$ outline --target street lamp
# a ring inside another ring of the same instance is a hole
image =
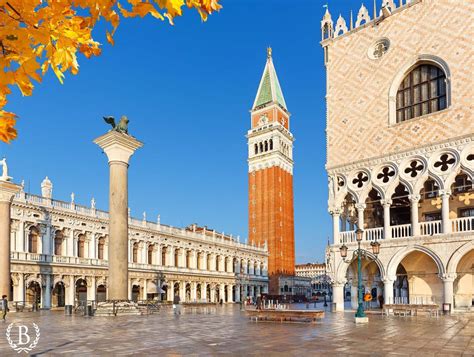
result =
[[[357,311],[355,315],[356,318],[365,318],[366,316],[363,306],[363,296],[364,294],[362,286],[362,273],[361,264],[362,256],[367,254],[361,247],[361,242],[363,238],[364,232],[362,229],[358,228],[355,233],[358,246],[357,250],[353,253],[357,255],[358,290],[358,307]],[[380,249],[380,243],[374,240],[371,244],[372,251],[375,256],[379,255]],[[341,257],[345,260],[347,256],[348,250],[347,246],[343,245],[340,248]]]

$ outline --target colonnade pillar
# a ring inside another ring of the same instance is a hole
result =
[[[127,300],[128,298],[128,229],[128,172],[129,160],[135,151],[143,145],[143,144],[131,136],[122,132],[115,130],[111,130],[106,134],[94,140],[94,142],[101,147],[108,157],[110,171],[109,194],[109,258],[108,263],[109,267],[108,286],[109,293],[108,300]]]
[[[11,178],[7,176],[6,167],[6,163],[4,163],[2,176],[0,178],[0,296],[6,295],[8,300],[12,299],[10,292],[11,271],[10,254],[11,249],[10,246],[11,242],[10,238],[11,226],[11,203],[15,194],[20,191],[21,186],[15,184],[9,181]]]
[[[381,203],[383,207],[384,230],[384,239],[390,239],[391,237],[391,226],[390,213],[390,209],[392,202],[391,200],[383,200]]]
[[[449,216],[449,198],[451,194],[451,191],[445,190],[440,190],[440,193],[442,201],[442,232],[446,234],[451,232],[452,231],[451,222]]]
[[[336,282],[332,284],[333,292],[333,301],[336,305],[336,311],[344,311],[344,286],[345,284],[341,282]]]
[[[420,199],[420,195],[409,195],[409,199],[411,204],[411,218],[412,232],[412,236],[419,236],[420,234],[419,218],[418,211],[418,203]]]
[[[393,304],[394,302],[393,290],[393,286],[395,279],[386,278],[383,282],[384,284],[384,304]]]

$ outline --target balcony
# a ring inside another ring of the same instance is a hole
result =
[[[435,221],[421,222],[418,223],[419,232],[419,236],[436,236],[444,234],[443,229],[443,225],[441,220],[433,220]],[[451,233],[474,232],[474,217],[463,217],[461,218],[451,219],[450,222]],[[413,237],[413,224],[404,224],[402,225],[390,226],[391,238],[395,239],[402,238],[408,238]],[[385,239],[384,227],[373,228],[365,229],[363,240],[366,241],[371,241]],[[352,231],[339,232],[339,243],[342,244],[356,242],[355,232]]]
[[[40,263],[41,264],[60,264],[93,267],[108,267],[108,260],[86,258],[40,254],[23,252],[11,252],[10,257],[13,262],[23,261]],[[206,276],[216,276],[232,278],[240,277],[240,275],[233,272],[210,270],[206,270],[172,266],[166,266],[151,264],[136,263],[128,262],[129,269],[153,271],[159,271],[167,273],[173,273]],[[253,280],[258,279],[268,280],[268,276],[251,274],[245,276]]]

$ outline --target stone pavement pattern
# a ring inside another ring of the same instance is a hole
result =
[[[198,308],[185,307],[182,316],[173,316],[171,309],[165,309],[154,315],[107,318],[74,316],[64,316],[63,312],[11,313],[7,323],[0,322],[0,356],[19,356],[9,347],[4,333],[9,322],[37,323],[41,330],[41,338],[37,347],[32,351],[32,355],[46,356],[50,355],[105,356],[130,355],[178,356],[183,355],[210,356],[223,354],[232,355],[297,356],[334,355],[369,355],[373,356],[392,355],[411,355],[428,356],[443,355],[474,356],[474,314],[435,318],[423,317],[382,317],[378,315],[370,315],[370,324],[355,326],[352,313],[327,313],[325,319],[316,324],[251,322],[242,315],[237,306]]]

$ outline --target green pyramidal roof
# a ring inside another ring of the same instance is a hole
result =
[[[286,111],[287,108],[280,85],[278,79],[275,69],[273,64],[271,55],[269,55],[267,59],[266,65],[264,71],[257,93],[252,109],[253,110],[263,105],[274,103],[281,105]]]

